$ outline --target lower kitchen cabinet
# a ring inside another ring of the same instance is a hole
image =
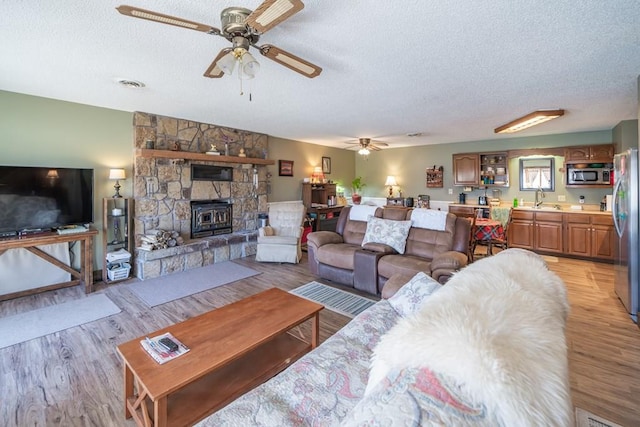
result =
[[[610,216],[596,215],[567,215],[567,231],[566,236],[567,246],[566,253],[572,255],[609,260],[613,260],[613,253],[615,242],[615,237],[612,219]]]
[[[539,250],[548,253],[553,253],[562,254],[564,250],[563,245],[563,217],[562,213],[548,212],[535,212],[535,217],[534,222],[535,226],[534,231],[534,250]]]
[[[514,247],[532,250],[534,249],[534,212],[527,211],[513,210],[512,213],[512,220],[508,227],[508,237],[509,247]]]
[[[611,215],[578,213],[542,212],[515,209],[512,213],[512,221],[509,226],[509,246],[547,253],[562,255],[567,255],[600,260],[613,260],[613,254],[615,242],[615,233]]]

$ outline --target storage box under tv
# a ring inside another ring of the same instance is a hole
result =
[[[121,280],[128,278],[131,270],[131,265],[127,262],[120,262],[118,263],[111,263],[108,265],[107,272],[108,278],[110,281]]]

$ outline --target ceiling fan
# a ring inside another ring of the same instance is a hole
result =
[[[249,52],[250,45],[254,47],[264,56],[284,66],[309,78],[317,77],[322,72],[321,68],[299,57],[270,44],[257,45],[261,35],[298,12],[305,7],[301,0],[266,0],[254,10],[238,7],[231,7],[223,9],[221,13],[221,24],[222,29],[172,16],[127,5],[122,5],[116,8],[121,14],[133,17],[194,30],[213,35],[224,37],[232,43],[232,47],[223,48],[204,73],[204,77],[215,78],[220,78],[226,73],[231,75],[237,63],[238,67],[238,74],[241,79],[252,79],[259,69],[259,64]]]
[[[358,153],[362,155],[366,155],[370,154],[370,151],[379,151],[382,149],[379,147],[387,147],[388,145],[387,143],[379,141],[373,141],[369,138],[359,138],[358,141],[350,142],[346,142],[353,147],[347,147],[350,149],[358,149]]]

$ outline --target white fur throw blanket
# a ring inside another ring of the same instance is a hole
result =
[[[573,426],[572,407],[568,377],[568,362],[564,330],[569,307],[563,282],[558,276],[548,270],[542,258],[531,252],[518,249],[510,249],[495,256],[480,260],[463,269],[429,298],[416,313],[404,318],[385,335],[375,349],[366,395],[390,372],[408,368],[427,368],[434,372],[451,377],[474,402],[484,405],[487,411],[505,426]]]

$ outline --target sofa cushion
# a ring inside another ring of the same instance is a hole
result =
[[[441,426],[462,426],[489,427],[500,425],[499,420],[492,414],[488,414],[484,405],[472,401],[466,393],[449,377],[435,373],[426,368],[408,368],[393,371],[368,394],[364,396],[342,422],[339,426],[376,426],[381,425],[399,427],[412,427],[418,425]]]
[[[362,244],[363,246],[369,242],[385,244],[395,249],[398,253],[403,254],[405,250],[406,241],[411,227],[411,221],[400,221],[383,219],[370,216],[367,222],[366,232]]]
[[[409,276],[413,276],[420,271],[431,273],[431,260],[429,259],[419,257],[405,254],[403,255],[392,254],[383,256],[378,263],[378,275],[388,278],[397,273]]]
[[[407,281],[393,296],[388,299],[389,303],[400,317],[406,317],[416,312],[430,295],[441,288],[443,286],[423,272],[419,272]],[[408,277],[403,275],[395,275],[389,280],[399,277]]]
[[[269,235],[265,236],[258,236],[257,241],[258,244],[264,244],[297,245],[298,243],[298,238],[291,236],[284,236]]]
[[[454,237],[456,229],[456,216],[452,214],[447,214],[445,230],[441,231],[412,227],[407,238],[406,249],[406,254],[414,255],[425,258],[433,259],[437,254],[448,251],[453,249]],[[464,237],[465,242],[468,242],[468,235]]]
[[[327,244],[320,247],[316,251],[316,258],[320,263],[343,269],[354,270],[354,252],[361,249],[359,245],[355,245],[342,243],[338,244]]]

